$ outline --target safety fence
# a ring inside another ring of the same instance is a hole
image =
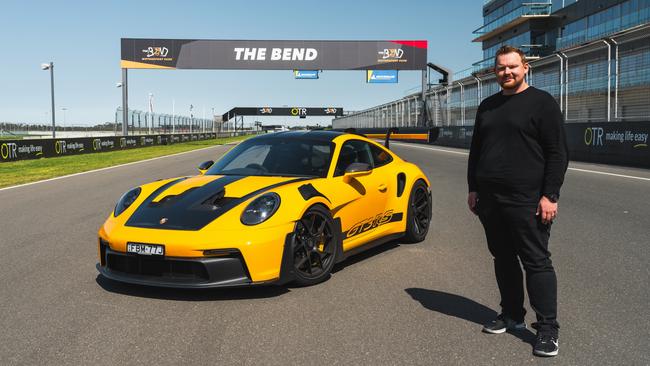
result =
[[[215,119],[200,118],[196,118],[192,115],[188,116],[140,111],[140,110],[127,109],[127,129],[130,134],[138,135],[147,134],[186,133],[192,133],[221,132],[221,124],[215,122]],[[121,126],[123,121],[122,107],[118,107],[115,112],[115,124]]]
[[[530,62],[530,69],[527,79],[530,85],[548,92],[556,99],[567,123],[598,122],[616,122],[650,120],[650,25],[645,25],[607,38],[569,49]],[[446,85],[429,89],[425,94],[425,103],[422,103],[421,93],[416,93],[395,101],[343,116],[333,121],[333,128],[341,129],[348,128],[421,127],[473,126],[478,107],[482,100],[498,92],[500,88],[493,74],[462,73],[463,78]]]

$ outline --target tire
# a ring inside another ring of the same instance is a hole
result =
[[[403,240],[408,243],[417,243],[423,241],[426,237],[430,226],[431,216],[431,198],[426,184],[422,180],[418,180],[412,187],[409,197],[407,215],[407,225]]]
[[[336,260],[336,254],[338,250],[338,235],[336,235],[334,221],[329,210],[324,207],[319,205],[315,205],[308,209],[300,220],[296,224],[292,238],[292,269],[295,276],[294,283],[303,286],[307,286],[316,284],[328,279]]]

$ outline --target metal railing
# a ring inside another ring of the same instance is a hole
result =
[[[197,118],[189,116],[153,113],[142,111],[128,109],[128,119],[127,123],[129,134],[134,134],[138,135],[145,134],[178,133],[209,132],[221,132],[220,127],[222,126],[209,119]],[[121,125],[123,121],[122,107],[118,107],[115,112],[115,125]]]
[[[550,93],[557,101],[567,122],[650,120],[650,24],[586,45],[567,50],[530,62],[531,67],[527,79],[529,84]],[[473,125],[478,104],[487,97],[498,92],[500,88],[492,74],[479,75],[475,74],[455,81],[447,86],[441,86],[428,90],[423,104],[419,93],[376,107],[335,119],[332,124],[334,128],[396,127],[407,126],[425,127],[440,126],[462,126]],[[426,107],[426,119],[412,113]]]
[[[490,32],[511,22],[518,18],[526,16],[531,16],[550,15],[552,3],[550,2],[537,2],[535,3],[524,3],[513,10],[489,23],[484,25],[473,31],[473,34],[479,35],[479,36]]]

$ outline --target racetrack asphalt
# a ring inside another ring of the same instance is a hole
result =
[[[542,365],[650,365],[647,346],[650,335],[650,318],[646,313],[650,297],[650,207],[650,170],[572,163],[563,187],[558,218],[553,225],[550,248],[559,281],[560,356],[542,360],[531,355],[532,331],[491,336],[480,332],[481,324],[497,315],[498,297],[492,264],[479,221],[466,209],[466,150],[394,143],[390,147],[401,156],[419,165],[431,179],[434,205],[432,227],[425,242],[409,246],[393,242],[351,258],[337,266],[330,280],[312,287],[268,287],[190,291],[133,286],[105,280],[96,273],[98,229],[122,193],[134,186],[161,178],[194,174],[197,163],[218,157],[230,147],[223,146],[92,173],[0,191],[0,365],[131,365],[135,364],[258,365],[336,364],[347,365]],[[534,315],[528,306],[527,323],[534,322]],[[584,170],[594,170],[618,175],[603,175]]]

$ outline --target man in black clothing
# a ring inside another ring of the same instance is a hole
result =
[[[485,99],[478,108],[468,163],[469,209],[478,216],[485,230],[489,250],[493,256],[497,282],[501,297],[502,313],[493,321],[485,325],[483,331],[489,333],[501,333],[507,330],[525,329],[524,289],[520,260],[526,273],[526,285],[532,309],[536,312],[537,322],[532,325],[538,331],[533,353],[540,356],[554,356],[558,353],[557,282],[548,247],[551,225],[558,212],[558,200],[568,162],[566,141],[561,111],[552,95],[528,85],[525,79],[528,68],[524,53],[515,47],[505,46],[496,52],[494,74],[503,91]]]

